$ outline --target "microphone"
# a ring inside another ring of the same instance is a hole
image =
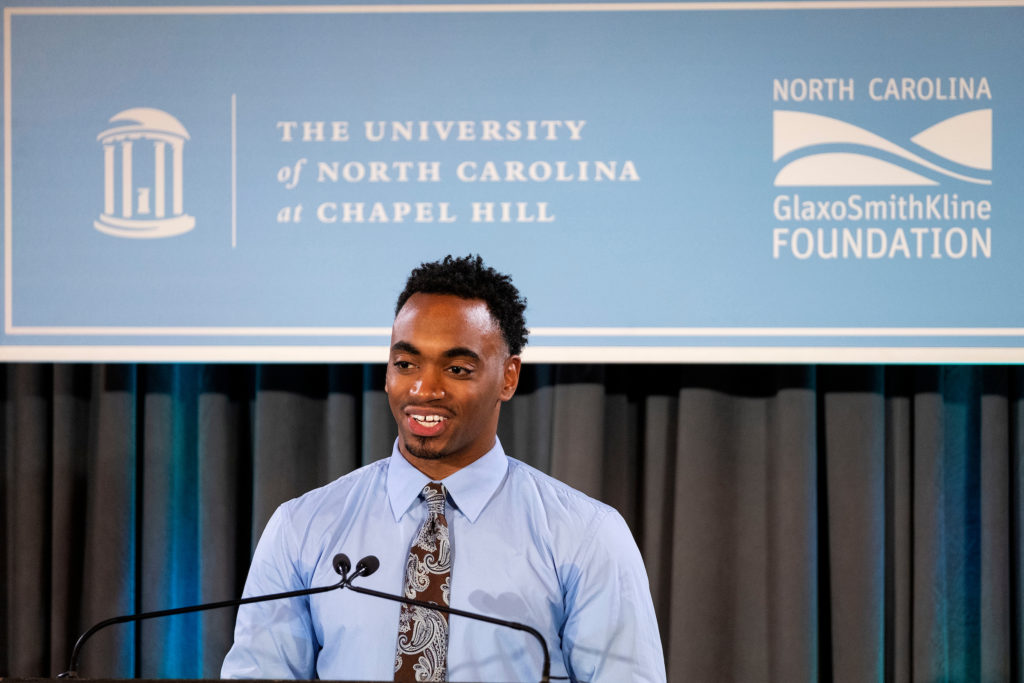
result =
[[[380,561],[376,556],[370,555],[361,559],[357,562],[356,569],[350,577],[342,579],[340,586],[356,592],[397,602],[434,610],[444,613],[468,618],[511,628],[529,633],[535,637],[541,645],[543,653],[543,662],[541,683],[550,683],[550,658],[548,648],[544,638],[536,629],[521,623],[504,620],[437,604],[386,593],[352,585],[352,581],[360,576],[368,576],[374,573],[380,567]]]
[[[359,576],[368,576],[376,572],[380,565],[379,559],[375,556],[370,555],[359,560],[356,567],[356,572],[348,580],[344,582],[346,586],[353,580]]]
[[[335,572],[341,575],[343,584],[347,576],[347,575],[351,568],[351,563],[348,557],[343,553],[339,553],[334,556],[332,563]]]
[[[310,595],[343,588],[346,582],[360,575],[360,568],[366,559],[361,560],[351,578],[347,576],[351,566],[350,559],[345,555],[340,553],[334,556],[332,563],[334,569],[342,578],[339,582],[333,585],[237,599],[170,609],[119,616],[102,621],[94,625],[80,636],[73,648],[68,670],[58,674],[58,678],[78,679],[77,670],[80,652],[84,644],[90,637],[103,628],[116,624],[141,621],[148,619],[274,600]],[[363,566],[363,576],[375,571],[379,565],[378,560],[376,565],[369,571]]]

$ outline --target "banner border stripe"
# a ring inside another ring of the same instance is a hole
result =
[[[3,10],[18,15],[155,15],[220,15],[243,14],[261,15],[370,14],[503,13],[590,12],[678,12],[832,10],[1002,8],[1023,6],[1024,0],[725,0],[721,2],[653,2],[532,3],[401,4],[313,5],[211,5],[153,6],[39,7],[17,6],[8,7]]]
[[[957,363],[990,364],[1024,363],[1024,348],[921,347],[917,348],[893,347],[641,347],[541,347],[525,348],[522,355],[524,363],[623,363],[646,364],[673,363],[728,363],[737,364],[770,363],[904,364],[911,365]],[[166,346],[0,346],[0,362],[222,362],[245,363],[255,362],[278,363],[313,362],[340,363],[386,363],[388,351],[386,346],[331,347],[255,346]]]
[[[529,334],[535,337],[818,337],[1024,337],[1024,328],[1014,327],[961,328],[951,327],[922,328],[906,327],[673,327],[532,327]],[[69,335],[93,336],[102,335],[175,336],[248,336],[252,337],[297,336],[315,337],[358,336],[370,337],[390,335],[391,328],[386,326],[335,327],[301,326],[282,327],[246,326],[177,327],[173,326],[66,326],[60,327],[38,326],[15,327],[8,335],[34,335],[38,336]]]

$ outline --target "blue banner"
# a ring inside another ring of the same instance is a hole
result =
[[[1012,362],[1024,360],[1024,311],[1016,297],[1024,245],[1024,77],[1024,2],[868,2],[807,2],[275,5],[57,5],[27,2],[3,6],[4,298],[0,360],[384,361],[395,299],[409,271],[423,261],[475,252],[512,277],[528,299],[529,361]]]

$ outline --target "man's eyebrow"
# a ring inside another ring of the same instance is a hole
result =
[[[399,341],[392,345],[391,350],[393,352],[402,352],[414,355],[421,355],[420,350],[408,342],[404,341]]]
[[[480,357],[478,353],[466,347],[455,347],[444,351],[443,356],[447,358],[466,357],[476,360],[480,360]]]

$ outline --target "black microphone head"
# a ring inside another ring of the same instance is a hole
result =
[[[381,564],[379,560],[376,556],[370,555],[359,560],[356,567],[357,572],[364,577],[372,574],[376,572]]]
[[[333,562],[334,571],[343,577],[346,577],[351,568],[351,563],[347,555],[341,553],[334,555]]]

